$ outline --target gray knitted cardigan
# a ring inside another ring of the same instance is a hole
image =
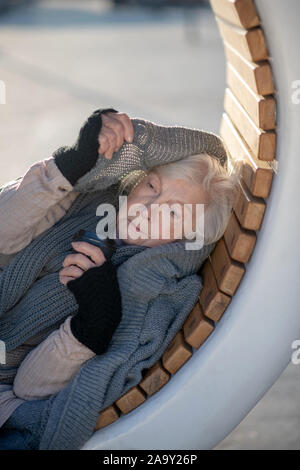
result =
[[[24,423],[26,418],[38,420],[38,433],[36,437],[39,449],[79,449],[91,437],[99,412],[107,407],[142,380],[142,370],[150,368],[160,358],[170,342],[181,327],[198,298],[202,287],[201,277],[197,273],[204,261],[213,249],[215,244],[208,245],[199,250],[186,250],[182,240],[150,248],[134,245],[118,246],[111,260],[116,267],[122,298],[122,319],[114,334],[106,353],[94,357],[85,363],[77,374],[62,391],[45,400],[25,402],[16,411],[24,409]],[[59,280],[59,271],[67,254],[71,252],[70,242],[73,234],[80,229],[95,230],[100,217],[95,215],[99,203],[110,202],[118,209],[118,190],[121,177],[135,170],[145,171],[154,166],[178,160],[192,154],[204,152],[218,158],[224,166],[228,158],[221,139],[214,134],[194,129],[176,126],[159,126],[144,119],[132,119],[134,130],[134,139],[132,143],[124,143],[111,160],[100,158],[94,168],[75,183],[74,190],[81,193],[61,219],[13,257],[9,264],[0,272],[0,339],[5,341],[8,353],[16,349],[29,339],[59,325],[71,314],[75,314],[78,308],[74,296]],[[1,370],[10,377],[16,372],[1,366]]]

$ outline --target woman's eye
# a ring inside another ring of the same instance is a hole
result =
[[[154,188],[154,187],[149,181],[148,184],[153,190]]]

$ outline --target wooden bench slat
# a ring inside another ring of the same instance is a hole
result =
[[[238,26],[245,27],[243,28],[248,29],[260,25],[260,20],[252,0],[210,0],[210,3],[215,14]]]
[[[265,198],[269,196],[273,175],[273,171],[266,161],[255,159],[244,142],[228,116],[226,113],[223,113],[221,124],[220,134],[224,140],[230,155],[233,160],[242,158],[244,163],[243,164],[241,172],[242,177],[253,196]]]
[[[199,302],[201,306],[203,312],[205,316],[216,322],[218,322],[221,317],[225,311],[231,300],[231,297],[220,291],[218,287],[211,263],[210,257],[208,257],[203,266],[201,270],[201,275],[203,282],[203,287],[200,293],[199,298]]]
[[[227,61],[231,64],[241,77],[252,90],[259,95],[269,95],[274,93],[274,87],[271,68],[270,64],[266,61],[262,62],[252,62],[247,60],[237,51],[225,41],[224,43],[225,53]]]
[[[147,372],[144,377],[139,384],[139,385],[147,394],[149,397],[155,393],[169,381],[170,375],[163,367],[160,360],[150,368]]]
[[[227,63],[226,72],[226,81],[232,92],[236,97],[247,113],[251,118],[258,128],[265,130],[270,130],[275,129],[275,100],[273,96],[262,96],[255,93],[251,89],[234,68],[230,63]]]
[[[184,364],[192,355],[192,349],[190,345],[185,343],[183,333],[180,329],[168,346],[164,353],[162,357],[162,363],[165,369],[172,374],[175,374]]]
[[[274,131],[266,131],[258,128],[251,119],[230,89],[226,87],[224,99],[224,108],[227,113],[238,130],[243,137],[253,153],[254,157],[266,161],[270,161],[274,159],[275,153],[276,135]]]
[[[223,237],[217,241],[217,243],[215,248],[210,257],[213,270],[216,278],[217,284],[220,290],[229,295],[233,296],[237,289],[243,277],[245,272],[245,268],[242,264],[235,261],[231,259],[225,244]]]
[[[208,337],[212,332],[214,328],[214,323],[208,318],[204,316],[202,309],[198,300],[186,320],[183,326],[184,335],[185,341],[189,344],[194,348],[197,349],[205,342]]]
[[[228,43],[235,49],[247,60],[254,62],[260,61],[268,59],[268,53],[263,32],[259,27],[249,30],[243,29],[236,26],[231,25],[217,17],[216,19],[219,29],[221,35],[224,41]]]
[[[122,413],[126,414],[130,412],[132,410],[136,408],[146,400],[146,395],[143,390],[136,386],[132,388],[117,400],[116,399],[115,403]]]
[[[263,199],[257,198],[251,195],[243,181],[239,181],[238,188],[238,195],[234,203],[233,208],[236,215],[238,219],[240,224],[244,229],[256,231],[260,229],[263,218],[265,213],[266,205]]]
[[[253,251],[256,241],[256,235],[254,231],[249,231],[242,228],[239,223],[237,217],[234,212],[233,212],[229,221],[226,229],[224,233],[224,238],[230,257],[235,260],[241,263],[247,263],[249,260]]]
[[[94,431],[96,431],[112,423],[118,419],[119,417],[119,413],[117,409],[113,404],[100,412],[95,426]]]

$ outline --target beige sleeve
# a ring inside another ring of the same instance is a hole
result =
[[[82,364],[91,358],[95,356],[95,353],[81,343],[74,337],[70,328],[70,322],[71,316],[69,316],[57,331],[53,332],[27,355],[19,367],[13,383],[13,392],[19,398],[27,400],[41,399],[46,398],[64,388],[72,377],[78,372]]]
[[[50,158],[34,163],[28,170],[22,178],[10,182],[3,186],[0,195],[0,253],[5,254],[9,254],[18,252],[30,243],[33,239],[53,225],[62,218],[78,195],[79,193],[72,190],[73,186],[63,175],[55,164],[54,156]]]

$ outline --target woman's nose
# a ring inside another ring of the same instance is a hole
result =
[[[142,211],[141,215],[143,219],[150,221],[150,217],[151,207],[146,206],[146,208]]]

